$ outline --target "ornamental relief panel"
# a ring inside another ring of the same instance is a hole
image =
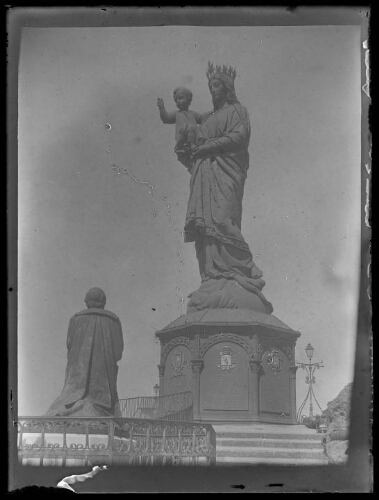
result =
[[[183,375],[185,368],[189,365],[189,361],[185,355],[183,351],[183,349],[178,348],[172,353],[171,360],[172,370],[171,377],[169,378],[174,378]]]
[[[291,365],[294,363],[294,346],[292,345],[285,344],[285,342],[280,342],[280,341],[268,338],[269,339],[262,339],[262,344],[258,344],[260,345],[259,352],[260,350],[260,358],[257,359],[263,359],[267,352],[270,352],[274,350],[280,350],[284,354],[285,354],[289,361]]]
[[[163,383],[164,391],[164,395],[183,392],[190,390],[191,382],[193,374],[191,367],[191,357],[192,357],[190,349],[186,346],[182,344],[178,344],[171,349],[166,358],[164,363],[165,369]]]
[[[250,357],[254,357],[254,351],[251,345],[247,343],[244,339],[235,334],[227,333],[221,333],[212,336],[203,343],[200,348],[200,357],[203,358],[206,352],[210,347],[216,343],[229,341],[240,345],[247,353]]]
[[[266,362],[270,367],[274,374],[275,375],[277,375],[282,369],[283,358],[280,355],[279,351],[275,349],[271,349],[268,353],[266,357]]]
[[[173,339],[169,342],[166,345],[163,349],[161,355],[161,364],[164,364],[168,355],[172,349],[176,346],[182,345],[187,347],[191,352],[192,354],[192,344],[190,340],[188,338],[184,337],[178,337]]]

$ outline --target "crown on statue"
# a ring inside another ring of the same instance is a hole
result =
[[[208,68],[206,72],[206,75],[208,79],[208,81],[216,75],[219,74],[223,74],[229,77],[234,81],[236,77],[236,70],[230,66],[228,67],[225,65],[216,65],[216,66],[212,63],[208,62]]]

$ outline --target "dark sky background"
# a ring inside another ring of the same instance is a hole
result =
[[[121,318],[126,348],[120,364],[118,388],[120,398],[152,394],[152,387],[158,380],[159,345],[153,334],[185,312],[188,294],[199,287],[200,281],[193,243],[184,245],[182,234],[189,191],[189,175],[174,156],[174,126],[162,125],[156,105],[157,96],[164,98],[167,110],[175,110],[171,92],[180,84],[190,87],[194,95],[192,109],[203,113],[212,107],[205,74],[208,61],[235,66],[237,73],[235,85],[238,98],[247,108],[251,118],[250,168],[245,186],[242,231],[266,280],[265,295],[274,305],[274,315],[302,334],[297,343],[297,360],[306,361],[304,349],[309,341],[315,348],[314,361],[323,360],[326,367],[316,372],[315,394],[323,409],[353,377],[359,269],[360,224],[360,34],[359,26],[247,27],[161,27],[95,28],[28,28],[23,31],[19,72],[19,314],[18,318],[19,408],[20,415],[42,415],[62,389],[66,362],[66,337],[69,318],[84,307],[85,291],[94,286],[102,286],[108,296],[107,307]],[[306,394],[305,372],[298,371],[298,406]]]

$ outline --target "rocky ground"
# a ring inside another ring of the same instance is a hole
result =
[[[327,420],[328,425],[327,432],[323,441],[324,448],[330,464],[342,464],[346,462],[348,457],[348,439],[349,425],[350,405],[352,390],[352,383],[348,383],[342,390],[337,396],[337,397],[327,404],[326,410],[324,410],[323,415]]]

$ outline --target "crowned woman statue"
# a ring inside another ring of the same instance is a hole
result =
[[[253,261],[252,254],[241,233],[242,203],[245,181],[249,165],[249,154],[250,124],[247,110],[239,102],[236,96],[234,85],[236,71],[230,67],[214,66],[208,62],[207,79],[213,103],[213,111],[205,114],[199,127],[197,145],[192,147],[191,154],[192,165],[191,172],[190,194],[184,230],[185,242],[195,242],[196,253],[201,277],[201,287],[189,296],[187,313],[209,308],[244,308],[256,310],[270,314],[273,310],[271,303],[267,301],[261,291],[265,284],[261,272]]]

